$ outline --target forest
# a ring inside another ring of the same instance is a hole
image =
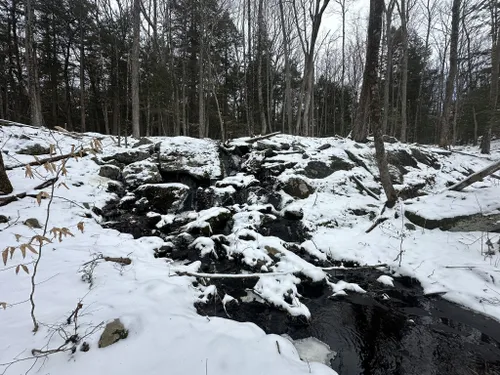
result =
[[[352,136],[359,141],[371,133],[371,118],[364,109],[362,84],[366,52],[369,3],[360,0],[29,0],[0,0],[0,118],[33,125],[58,126],[74,131],[137,136],[180,135],[223,139],[280,131],[284,133],[308,136]],[[438,143],[442,146],[481,142],[483,153],[489,153],[489,142],[497,128],[500,22],[499,2],[495,0],[389,0],[384,3],[377,69],[378,100],[381,111],[381,132],[405,142]]]

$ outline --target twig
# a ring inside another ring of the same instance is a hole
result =
[[[0,197],[0,207],[8,204],[28,196],[34,196],[31,194],[26,193],[28,192],[22,192],[24,193],[19,193],[17,194],[4,197]],[[33,188],[32,190],[40,190],[50,186],[52,186],[57,182],[59,177],[57,175],[56,177],[52,178]]]
[[[24,167],[28,165],[31,166],[39,166],[44,164],[62,160],[75,157],[83,157],[88,155],[88,154],[82,147],[79,151],[75,151],[67,154],[54,156],[49,158],[39,159],[29,163],[24,163],[8,167],[6,167],[6,170],[12,170],[16,168]]]

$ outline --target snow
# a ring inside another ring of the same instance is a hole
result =
[[[200,297],[200,290],[192,287],[193,277],[172,276],[169,265],[163,260],[154,258],[154,249],[164,244],[160,238],[148,237],[135,240],[131,236],[101,227],[90,211],[80,207],[84,204],[101,207],[113,195],[106,192],[107,179],[98,176],[99,167],[88,156],[79,160],[68,160],[68,176],[61,178],[71,190],[61,187],[56,189],[57,198],[53,202],[49,226],[68,227],[75,236],[45,245],[37,279],[38,283],[35,296],[37,317],[42,324],[38,333],[33,335],[27,299],[30,287],[29,276],[21,272],[16,276],[14,269],[0,269],[1,301],[8,303],[5,311],[0,311],[1,321],[0,364],[31,356],[31,349],[54,348],[64,343],[53,327],[60,327],[70,332],[74,328],[64,323],[80,301],[84,305],[78,320],[78,330],[82,335],[104,322],[119,318],[129,331],[128,338],[104,349],[97,348],[100,330],[85,338],[90,345],[90,352],[60,353],[51,355],[45,360],[29,360],[16,362],[7,369],[7,374],[25,373],[33,366],[33,370],[54,375],[116,374],[170,374],[175,375],[196,374],[241,375],[270,374],[335,374],[324,364],[303,362],[285,339],[275,335],[267,335],[255,325],[218,318],[206,318],[198,315],[193,305]],[[21,223],[28,217],[33,217],[44,223],[48,201],[44,200],[40,206],[31,198],[25,198],[2,207],[1,213],[13,219],[14,224],[0,224],[0,244],[5,245],[16,245],[15,234],[23,235],[22,240],[33,237],[34,231]],[[33,160],[30,156],[13,155],[17,141],[8,135],[27,133],[50,142],[51,136],[48,132],[32,128],[1,127],[0,142],[11,156],[4,156],[7,165],[18,164],[15,158],[24,163]],[[93,272],[93,287],[82,281],[79,271],[83,264],[95,258],[99,254],[117,257],[131,257],[132,263],[127,267],[108,262],[100,261]],[[18,193],[39,184],[25,178],[21,167],[7,172]],[[69,151],[74,139],[54,133],[63,151]],[[102,139],[106,155],[118,150],[110,136]],[[23,262],[19,251],[8,261],[7,267]],[[79,233],[76,226],[81,220],[85,225],[84,233]],[[92,138],[84,136],[77,144],[84,144]],[[215,291],[209,287],[201,294],[205,296]],[[43,176],[49,176],[42,168],[34,168]],[[25,263],[33,261],[33,254],[28,254]],[[276,350],[279,341],[281,351]]]
[[[323,363],[329,365],[331,360],[335,359],[337,353],[331,350],[329,346],[318,339],[314,337],[310,337],[302,339],[294,340],[288,335],[285,334],[282,336],[291,341],[298,352],[301,359],[305,361],[310,361]]]
[[[92,346],[89,352],[59,353],[35,364],[34,371],[53,374],[123,373],[174,374],[335,374],[322,363],[306,363],[299,358],[325,363],[325,352],[314,343],[307,343],[308,350],[297,350],[302,344],[274,335],[267,335],[253,324],[197,315],[193,303],[198,302],[212,303],[218,289],[209,284],[193,286],[194,277],[176,276],[179,271],[197,272],[202,263],[181,264],[154,258],[154,250],[169,243],[157,237],[134,238],[102,227],[90,208],[101,207],[115,194],[106,192],[108,179],[98,176],[99,166],[88,156],[67,161],[68,174],[59,180],[69,187],[57,186],[52,206],[49,227],[66,227],[75,235],[45,245],[37,279],[36,314],[42,323],[39,334],[32,335],[28,298],[30,287],[28,274],[8,268],[25,262],[32,273],[33,253],[23,260],[19,249],[0,271],[0,302],[7,302],[7,308],[0,312],[2,341],[0,345],[0,364],[29,356],[33,348],[54,348],[64,343],[53,327],[71,331],[74,327],[65,325],[65,321],[81,300],[84,306],[78,321],[80,335],[91,331],[101,323],[119,318],[130,332],[127,339],[105,349],[97,349],[100,329],[84,339]],[[486,241],[497,244],[499,234],[418,229],[412,231],[406,227],[408,220],[394,215],[408,210],[436,219],[483,213],[498,213],[500,188],[497,181],[489,178],[474,184],[462,192],[445,191],[446,187],[500,158],[498,143],[489,158],[455,153],[438,157],[438,169],[420,162],[403,176],[403,186],[425,183],[426,196],[409,200],[384,215],[389,219],[367,234],[383,203],[383,192],[378,200],[359,190],[351,178],[356,177],[368,188],[375,190],[381,188],[374,177],[377,173],[372,147],[337,138],[319,139],[279,135],[265,142],[272,144],[290,144],[290,151],[305,150],[309,158],[304,160],[301,153],[278,153],[276,157],[264,158],[262,152],[254,152],[247,162],[249,172],[258,163],[288,162],[294,165],[277,177],[281,182],[300,174],[310,161],[328,162],[333,156],[353,165],[353,169],[337,171],[324,179],[304,178],[317,190],[306,199],[295,200],[283,193],[286,210],[303,210],[303,222],[312,232],[312,238],[299,246],[313,257],[324,262],[331,260],[355,261],[360,264],[387,264],[386,274],[377,281],[388,286],[400,275],[418,278],[426,294],[443,293],[445,298],[500,320],[500,253],[486,253]],[[366,292],[356,284],[343,280],[333,283],[329,281],[327,271],[306,261],[288,248],[281,238],[261,235],[258,230],[268,219],[275,219],[283,206],[265,213],[267,203],[255,194],[248,200],[254,204],[186,213],[193,222],[181,229],[203,228],[217,215],[233,212],[234,226],[223,249],[229,257],[237,258],[254,271],[264,273],[241,302],[255,300],[275,305],[293,315],[314,319],[297,288],[303,278],[328,285],[333,296]],[[102,158],[123,150],[113,137],[91,134],[75,137],[34,128],[10,126],[0,128],[0,139],[7,167],[34,161],[33,157],[14,153],[29,144],[56,145],[57,153],[64,153],[88,144],[98,136],[103,146]],[[218,179],[222,174],[217,142],[183,137],[153,138],[154,143],[160,142],[161,164],[182,164],[189,173],[200,178]],[[1,208],[1,214],[11,218],[10,223],[0,225],[0,243],[5,246],[16,245],[16,234],[21,236],[21,242],[40,232],[21,224],[28,218],[36,218],[44,225],[48,200],[39,204],[28,196]],[[23,167],[7,171],[17,193],[29,191],[51,175],[42,167],[33,167],[36,179],[27,179]],[[253,175],[240,174],[220,180],[214,190],[222,196],[256,183]],[[100,260],[92,273],[92,287],[82,280],[82,265],[100,256],[129,257],[133,263],[125,266]],[[192,245],[202,256],[215,256],[214,237],[198,237]],[[32,360],[14,363],[6,373],[25,373],[33,364]],[[173,223],[177,215],[161,215],[157,228]],[[387,150],[409,152],[417,146],[393,144]],[[364,165],[354,164],[347,152],[362,160]],[[226,294],[222,300],[224,306],[234,300]],[[77,224],[84,222],[84,233],[78,232]],[[465,153],[476,154],[474,149],[461,148]],[[171,184],[175,188],[187,189],[187,185]],[[319,150],[326,142],[333,147]]]
[[[381,283],[381,284],[389,286],[394,287],[394,285],[393,278],[387,275],[381,275],[377,280],[377,282]]]

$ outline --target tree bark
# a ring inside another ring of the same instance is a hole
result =
[[[261,128],[261,134],[265,134],[267,131],[267,125],[265,112],[265,108],[263,96],[263,72],[262,74],[263,55],[264,51],[263,50],[264,25],[263,8],[263,0],[259,0],[258,7],[258,28],[257,32],[258,42],[257,50],[258,54],[258,64],[257,83],[259,112],[260,116]]]
[[[407,100],[408,72],[408,49],[409,45],[408,34],[407,20],[408,14],[408,8],[406,0],[401,0],[401,7],[400,12],[401,22],[401,26],[403,42],[403,51],[401,71],[402,76],[401,85],[401,142],[407,142]]]
[[[385,150],[382,134],[382,126],[378,84],[379,56],[380,42],[382,30],[382,20],[384,8],[384,0],[370,0],[370,11],[365,68],[363,80],[363,87],[368,94],[363,99],[369,99],[368,110],[370,116],[374,137],[376,153],[376,158],[379,170],[382,185],[387,198],[387,207],[393,206],[397,198],[396,192],[392,184],[389,172],[387,157]],[[361,108],[367,103],[360,103]]]
[[[386,29],[387,51],[387,60],[384,80],[384,105],[383,110],[382,133],[387,135],[388,120],[389,116],[390,96],[390,88],[392,72],[392,67],[393,63],[392,60],[393,46],[391,26],[392,24],[392,15],[394,8],[395,4],[395,0],[391,0],[387,8],[386,15]]]
[[[133,13],[133,42],[131,56],[131,76],[132,116],[132,135],[136,138],[140,138],[140,105],[139,88],[140,84],[139,79],[139,63],[140,33],[141,23],[140,10],[141,0],[134,0]]]
[[[455,80],[458,68],[458,43],[459,33],[460,11],[460,0],[453,0],[452,11],[452,20],[451,31],[449,64],[450,64],[449,72],[446,83],[445,96],[441,124],[440,146],[446,148],[449,146],[450,124],[450,116],[452,108],[453,95]]]
[[[285,78],[284,113],[285,122],[287,131],[291,134],[293,130],[292,127],[293,116],[292,111],[291,79],[290,54],[289,35],[289,31],[286,25],[284,11],[283,0],[279,0],[280,17],[281,21],[281,25],[283,36],[284,55],[285,71]]]
[[[9,194],[13,192],[13,188],[11,183],[6,172],[6,171],[3,160],[2,152],[0,150],[0,195],[4,195]]]
[[[32,0],[27,0],[26,5],[26,60],[28,80],[28,87],[30,103],[31,125],[38,126],[42,126],[43,122],[42,107],[41,102],[39,80],[37,59],[34,38],[33,32],[34,22],[34,12],[32,8]]]

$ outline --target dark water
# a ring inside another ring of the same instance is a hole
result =
[[[331,363],[331,367],[341,375],[425,375],[500,374],[500,323],[451,303],[438,296],[424,296],[421,288],[417,282],[408,278],[395,279],[395,288],[386,287],[374,282],[379,275],[375,272],[363,272],[363,274],[338,275],[334,277],[357,282],[369,291],[365,295],[348,292],[349,296],[329,298],[326,288],[303,288],[302,293],[310,298],[303,300],[312,313],[312,320],[307,324],[302,321],[293,321],[283,313],[273,308],[256,302],[234,306],[227,309],[233,319],[254,322],[269,333],[288,334],[295,339],[313,336],[328,344],[338,355]],[[219,303],[197,306],[200,314],[226,316]],[[219,285],[219,290],[224,290],[224,285]],[[390,299],[383,298],[385,293]]]

